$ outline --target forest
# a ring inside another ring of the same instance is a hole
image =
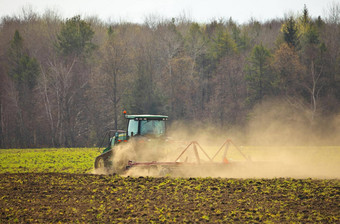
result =
[[[340,4],[332,4],[324,17],[311,18],[307,5],[297,14],[261,22],[251,17],[248,23],[238,24],[231,18],[212,19],[210,23],[202,24],[191,20],[184,15],[169,19],[148,16],[143,24],[124,22],[104,22],[95,17],[82,17],[78,15],[64,19],[51,9],[42,14],[24,8],[21,14],[1,18],[0,31],[0,148],[65,147],[93,146],[98,144],[105,132],[111,129],[126,129],[122,111],[126,110],[130,114],[169,114],[169,122],[182,121],[186,123],[210,124],[223,130],[233,127],[246,127],[253,114],[254,108],[269,101],[283,102],[294,113],[304,115],[305,122],[312,128],[340,114]]]

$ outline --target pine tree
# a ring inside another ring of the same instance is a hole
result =
[[[291,17],[282,25],[282,29],[281,30],[283,34],[284,40],[288,45],[292,47],[297,48],[299,43],[298,32],[298,28],[296,23],[293,17]]]
[[[79,15],[67,20],[63,26],[58,36],[57,37],[57,41],[56,46],[59,52],[63,55],[68,55],[79,56],[83,54],[89,53],[96,47],[92,42],[92,37],[93,39],[94,32],[91,28],[90,24],[83,20],[82,21]]]
[[[274,81],[270,71],[270,62],[271,54],[268,49],[266,49],[261,43],[260,45],[256,45],[253,49],[250,57],[248,66],[246,68],[246,79],[249,92],[248,100],[251,105],[262,101],[263,97],[270,91],[273,80]]]
[[[33,132],[31,123],[34,119],[34,103],[33,98],[34,88],[37,83],[37,78],[40,73],[39,65],[36,59],[29,56],[28,51],[24,49],[23,43],[23,39],[20,34],[18,30],[16,30],[9,49],[8,54],[9,67],[8,74],[13,81],[15,85],[18,96],[15,103],[17,105],[17,109],[16,113],[17,117],[17,122],[18,141],[21,147],[27,147],[32,145],[32,136]]]

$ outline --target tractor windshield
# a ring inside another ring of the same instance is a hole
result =
[[[141,135],[145,135],[150,134],[158,136],[163,135],[165,132],[165,122],[162,120],[144,120],[139,122],[141,122],[140,130],[141,134]]]

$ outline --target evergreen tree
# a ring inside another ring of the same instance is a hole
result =
[[[24,48],[23,43],[23,39],[17,29],[11,42],[10,48],[8,54],[9,66],[8,75],[13,81],[15,85],[18,96],[15,103],[17,105],[17,109],[16,113],[17,117],[17,123],[18,141],[21,147],[27,147],[32,145],[33,133],[35,132],[31,124],[34,120],[34,109],[33,90],[37,83],[37,78],[40,72],[39,65],[36,59],[29,56],[28,52]]]
[[[255,46],[252,51],[249,59],[249,63],[246,69],[246,77],[247,85],[249,93],[248,98],[248,102],[252,105],[258,102],[262,103],[261,102],[264,96],[271,91],[271,87],[274,80],[271,74],[270,68],[270,64],[271,54],[268,49],[267,49],[261,44]]]
[[[210,53],[213,60],[214,60],[217,64],[219,60],[226,55],[230,55],[237,52],[237,46],[234,40],[232,39],[227,30],[219,30],[216,38],[214,38],[211,46]]]
[[[94,32],[91,28],[90,24],[83,20],[82,21],[79,15],[67,20],[63,25],[60,32],[57,36],[57,41],[56,46],[59,52],[64,56],[69,55],[80,56],[80,55],[89,53],[96,47],[92,42],[92,37],[93,39]]]
[[[57,130],[58,141],[60,145],[73,146],[76,137],[81,136],[76,132],[85,132],[81,131],[79,125],[82,116],[87,112],[86,103],[87,101],[85,93],[88,86],[89,70],[90,63],[88,63],[92,52],[96,46],[92,42],[92,40],[94,33],[89,23],[81,19],[79,15],[66,20],[66,21],[62,26],[56,40],[55,45],[58,57],[54,61],[51,70],[54,72],[53,77],[55,83],[53,87],[58,96],[56,100],[58,105]],[[87,122],[85,118],[83,122]]]
[[[11,42],[11,46],[9,52],[9,63],[10,61],[9,75],[17,86],[18,90],[22,92],[25,87],[29,88],[31,91],[35,87],[37,78],[39,74],[39,65],[36,59],[32,57],[30,57],[23,47],[23,40],[18,31],[16,30],[12,41]]]
[[[298,28],[296,23],[293,17],[289,17],[289,19],[282,25],[282,29],[281,30],[283,34],[284,40],[288,45],[292,47],[297,48],[297,47],[299,43],[298,32]]]
[[[237,49],[241,50],[245,50],[247,48],[249,40],[248,39],[247,35],[243,32],[242,31],[240,27],[230,19],[228,23],[228,24],[231,28],[231,35],[237,46]]]

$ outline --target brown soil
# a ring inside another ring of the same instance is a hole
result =
[[[92,175],[49,173],[29,173],[27,174],[0,174],[0,223],[11,223],[15,222],[26,223],[55,223],[59,222],[68,223],[83,222],[87,223],[142,222],[210,222],[245,222],[258,223],[267,221],[279,223],[295,222],[310,223],[335,223],[340,221],[340,180],[286,179],[236,179],[214,178],[163,178],[141,177],[136,178],[115,176]]]

